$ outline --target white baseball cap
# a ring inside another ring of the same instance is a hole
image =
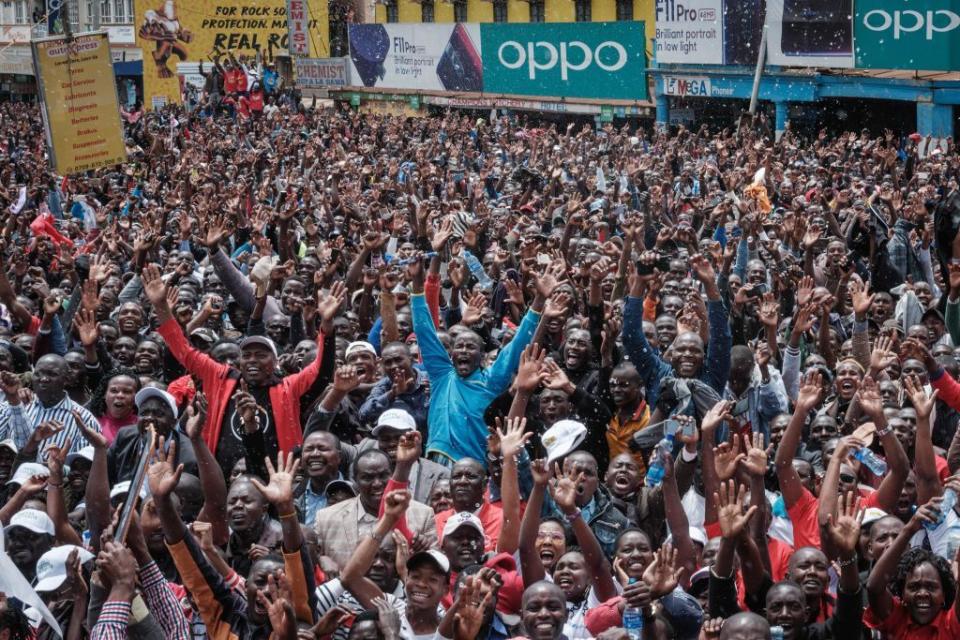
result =
[[[275,358],[279,355],[275,343],[269,337],[263,336],[250,336],[241,341],[240,346],[241,350],[251,346],[257,345],[262,346],[271,351]]]
[[[366,341],[355,341],[348,344],[345,353],[345,358],[349,358],[353,353],[362,352],[368,352],[376,357],[377,354],[375,349],[371,343]]]
[[[50,473],[49,469],[43,464],[27,462],[18,466],[13,475],[7,482],[7,484],[17,484],[22,485],[32,476],[37,475],[45,477],[49,477]]]
[[[485,533],[481,522],[475,514],[468,512],[459,512],[450,516],[444,526],[441,538],[445,538],[460,528],[465,526],[474,528],[484,537]]]
[[[36,509],[23,509],[13,515],[8,525],[4,527],[5,533],[16,527],[22,527],[35,533],[46,534],[51,536],[55,535],[55,527],[53,522],[49,516],[44,512]]]
[[[548,464],[566,455],[572,451],[585,439],[587,432],[587,427],[583,423],[573,420],[565,419],[555,422],[541,437],[541,441],[547,453],[547,460]]]
[[[870,507],[865,510],[862,522],[860,526],[862,527],[866,527],[886,516],[890,514],[881,509],[876,507]]]
[[[88,445],[76,452],[67,455],[65,461],[68,466],[72,466],[76,460],[82,458],[92,463],[95,451],[93,446]]]
[[[425,561],[432,564],[444,574],[450,573],[450,564],[449,560],[444,554],[436,550],[430,549],[413,554],[406,563],[407,570],[411,570]]]
[[[0,446],[11,450],[14,454],[18,454],[18,448],[15,443],[13,439],[9,438],[0,441]]]
[[[415,420],[410,413],[402,409],[392,408],[383,412],[377,420],[377,424],[371,433],[375,437],[384,429],[393,429],[404,432],[416,430],[416,424]]]
[[[131,481],[124,481],[118,483],[112,487],[109,496],[111,500],[118,496],[126,494],[129,492],[131,485]],[[145,499],[149,496],[149,492],[146,481],[144,481],[140,489],[140,499]]]
[[[175,419],[177,418],[179,413],[176,401],[172,395],[167,392],[156,387],[148,386],[138,391],[135,397],[135,403],[138,410],[140,409],[143,403],[152,398],[158,398],[165,402],[170,408]]]
[[[33,590],[40,592],[51,592],[59,588],[66,579],[68,556],[76,549],[78,553],[81,566],[92,559],[94,555],[85,549],[75,545],[61,545],[53,548],[41,556],[37,562],[36,569],[37,582]]]

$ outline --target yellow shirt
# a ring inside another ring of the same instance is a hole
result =
[[[647,426],[650,418],[650,412],[645,402],[641,401],[633,415],[621,425],[619,415],[615,412],[607,427],[606,436],[609,452],[609,456],[611,460],[618,455],[625,453],[630,454],[639,466],[641,478],[646,474],[646,463],[641,453],[631,449],[630,444],[633,435]]]

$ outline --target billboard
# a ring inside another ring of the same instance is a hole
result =
[[[295,60],[296,85],[301,88],[317,88],[344,87],[349,85],[349,67],[346,58],[299,58]]]
[[[44,122],[52,163],[59,175],[68,175],[126,161],[126,152],[116,93],[114,73],[107,34],[102,32],[75,35],[69,43],[65,37],[46,38],[32,43],[38,88],[42,99]]]
[[[309,18],[306,0],[287,0],[288,44],[289,54],[294,57],[306,56],[309,55],[309,48],[308,25]]]
[[[856,67],[864,68],[899,69],[941,71],[960,70],[960,0],[857,0],[854,23]]]
[[[144,101],[147,106],[181,102],[177,63],[206,61],[217,50],[251,58],[260,50],[264,55],[285,53],[290,47],[286,0],[134,0],[136,42],[143,52]],[[321,0],[304,0],[308,17],[307,30],[310,57],[324,57],[328,55],[328,26],[327,3]]]
[[[854,63],[853,52],[853,0],[767,0],[766,24],[768,28],[767,63],[782,66],[802,66],[852,68]]]
[[[358,86],[403,89],[479,92],[483,89],[483,66],[481,60],[480,25],[472,23],[416,24],[349,24],[350,64],[350,75],[353,83]]]
[[[724,0],[656,0],[655,13],[655,56],[658,63],[689,64],[723,64],[723,28]]]
[[[484,92],[520,95],[620,99],[646,99],[647,93],[644,23],[636,21],[618,22],[505,24],[501,23],[484,23],[481,27]]]

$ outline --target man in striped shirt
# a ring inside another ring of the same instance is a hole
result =
[[[0,440],[11,437],[23,456],[35,454],[38,461],[45,461],[47,448],[52,444],[62,448],[70,440],[70,453],[77,452],[87,444],[77,424],[79,419],[89,430],[100,432],[100,424],[89,411],[69,398],[65,390],[67,375],[67,363],[63,357],[49,353],[38,360],[34,369],[34,386],[35,398],[27,403],[22,402],[20,396],[21,387],[19,378],[7,372],[0,374],[0,383],[6,396],[6,402],[0,403]]]

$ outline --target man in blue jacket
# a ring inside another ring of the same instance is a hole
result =
[[[732,338],[728,320],[728,313],[721,299],[721,295],[716,282],[716,273],[706,257],[697,254],[689,259],[692,273],[703,285],[706,294],[709,331],[709,341],[705,351],[703,340],[699,334],[689,331],[679,334],[669,350],[669,362],[663,359],[649,344],[643,332],[643,300],[645,293],[645,283],[651,279],[636,275],[631,277],[629,294],[624,305],[622,339],[626,355],[635,366],[643,379],[647,403],[651,408],[656,406],[662,383],[665,378],[698,379],[722,397],[729,375]]]
[[[482,338],[471,330],[457,332],[449,356],[438,337],[424,294],[423,265],[419,261],[414,265],[412,308],[414,329],[425,369],[430,381],[429,435],[426,448],[428,458],[449,467],[465,456],[481,461],[486,460],[488,430],[483,418],[485,410],[491,402],[508,389],[517,370],[522,352],[533,339],[547,300],[557,283],[553,275],[548,273],[535,278],[536,296],[512,339],[500,352],[492,365],[484,370],[480,365],[484,354]]]

